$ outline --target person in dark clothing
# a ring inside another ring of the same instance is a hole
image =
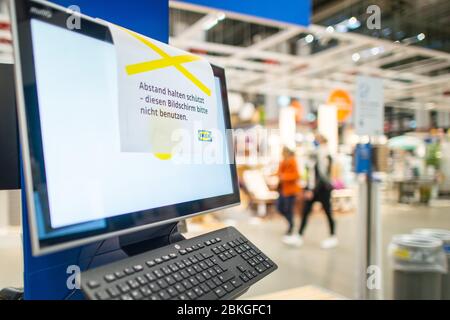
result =
[[[320,202],[326,214],[330,230],[330,238],[323,241],[321,246],[326,249],[333,248],[339,244],[336,236],[335,223],[333,216],[331,200],[331,196],[333,188],[331,182],[331,178],[332,158],[328,151],[327,139],[322,136],[316,138],[319,145],[317,152],[314,158],[313,164],[310,168],[310,172],[308,181],[308,185],[305,192],[305,201],[302,221],[300,229],[300,242],[302,242],[302,237],[305,231],[308,221],[308,219],[312,211],[314,203]]]

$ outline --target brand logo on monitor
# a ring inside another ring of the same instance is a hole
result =
[[[213,140],[212,136],[212,132],[211,131],[201,130],[199,132],[199,141],[206,142],[212,142]]]
[[[48,19],[52,18],[53,14],[51,10],[39,8],[33,7],[30,8],[30,13],[43,17]]]

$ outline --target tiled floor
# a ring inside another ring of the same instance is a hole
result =
[[[332,291],[349,298],[357,298],[357,240],[357,225],[356,216],[351,214],[337,216],[339,245],[336,249],[327,251],[320,248],[320,241],[327,236],[328,229],[324,215],[314,215],[304,237],[305,243],[302,248],[289,248],[282,244],[280,240],[287,226],[282,219],[275,219],[259,224],[249,224],[245,214],[241,212],[230,213],[231,218],[237,221],[236,227],[263,249],[279,266],[279,270],[253,287],[244,297],[256,296],[286,289],[309,285],[315,285]],[[450,230],[450,207],[431,208],[427,207],[403,205],[383,205],[382,210],[382,245],[383,295],[387,300],[392,297],[390,265],[387,249],[393,235],[407,233],[416,228],[441,228]]]
[[[340,246],[334,250],[326,251],[320,249],[320,241],[327,236],[327,227],[325,217],[319,214],[312,217],[305,236],[305,245],[299,249],[286,247],[280,240],[286,228],[284,221],[278,217],[254,224],[255,220],[248,218],[252,215],[245,211],[233,209],[220,216],[235,223],[237,228],[266,252],[279,266],[279,270],[253,287],[244,297],[250,297],[302,286],[313,285],[324,288],[349,298],[355,298],[357,261],[356,254],[356,247],[358,242],[356,216],[352,214],[341,215],[337,217]],[[393,234],[406,233],[415,228],[424,227],[443,228],[450,229],[450,207],[433,208],[396,205],[384,205],[382,210],[383,240],[383,262],[385,293],[385,298],[390,298],[390,276],[386,248]],[[6,235],[0,235],[0,287],[22,285],[22,265],[20,236],[17,230]]]

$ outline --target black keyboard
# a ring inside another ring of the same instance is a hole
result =
[[[277,269],[277,265],[234,228],[230,227],[176,243],[91,270],[81,273],[82,290],[87,298],[91,300],[201,300],[234,299],[247,291],[249,287]]]

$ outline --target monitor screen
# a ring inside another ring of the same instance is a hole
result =
[[[217,130],[222,133],[223,139],[220,161],[208,163],[194,161],[183,163],[174,158],[164,159],[142,152],[124,152],[121,147],[120,118],[118,95],[117,59],[115,45],[108,27],[104,24],[84,17],[79,30],[69,30],[64,24],[66,12],[57,8],[35,3],[31,1],[19,1],[16,7],[17,31],[24,99],[21,122],[22,142],[27,144],[23,157],[28,158],[27,191],[28,208],[33,229],[33,248],[35,253],[43,253],[182,219],[197,214],[237,204],[239,199],[235,166],[231,154],[231,139],[226,139],[230,124],[224,70],[213,66],[217,106]],[[42,14],[43,10],[48,10],[51,14]]]

